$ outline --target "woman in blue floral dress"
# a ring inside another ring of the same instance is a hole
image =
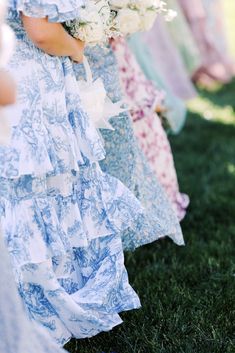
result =
[[[102,130],[102,135],[105,141],[106,157],[101,164],[103,171],[107,172],[121,180],[136,196],[144,207],[145,211],[144,217],[136,223],[136,230],[129,229],[122,234],[123,245],[126,250],[132,250],[138,247],[155,241],[162,237],[169,236],[179,245],[184,245],[182,233],[178,220],[163,189],[153,173],[147,161],[142,152],[134,135],[131,119],[129,113],[122,113],[119,117],[111,120],[112,125],[116,131],[106,130]],[[110,46],[103,47],[97,46],[91,48],[87,48],[85,52],[93,72],[94,79],[101,77],[110,98],[115,102],[123,98],[120,86],[119,75],[119,71],[114,52]],[[82,65],[75,64],[78,78],[80,79],[84,77],[84,73]]]
[[[127,229],[135,229],[142,217],[143,211],[137,199],[116,179],[102,172],[98,164],[105,156],[103,141],[88,117],[81,107],[79,94],[73,68],[73,61],[79,61],[83,54],[83,44],[68,35],[60,23],[77,16],[82,2],[78,0],[11,0],[8,11],[8,23],[14,30],[17,40],[16,51],[8,67],[18,85],[18,103],[8,111],[13,127],[10,145],[6,147],[0,146],[0,222],[13,265],[20,293],[31,318],[42,324],[61,345],[68,341],[71,337],[83,338],[95,335],[102,331],[107,331],[122,322],[119,315],[121,311],[139,308],[140,304],[138,297],[129,284],[124,262],[122,243],[120,235]]]

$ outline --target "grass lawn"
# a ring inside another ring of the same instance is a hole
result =
[[[105,333],[89,340],[72,341],[67,347],[72,353],[220,353],[235,353],[235,184],[235,81],[212,92],[200,91],[200,98],[191,104],[186,127],[180,135],[171,138],[177,168],[182,191],[187,192],[191,198],[191,203],[187,217],[182,225],[187,245],[184,249],[174,245],[167,239],[137,250],[134,254],[127,254],[126,263],[130,276],[130,281],[142,299],[142,309],[122,315],[125,323],[110,333]],[[233,0],[226,0],[228,10]]]

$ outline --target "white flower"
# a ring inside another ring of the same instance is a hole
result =
[[[111,12],[110,6],[109,5],[108,0],[99,0],[95,2],[95,7],[97,12],[98,12],[102,19],[104,24],[108,24],[110,20]]]
[[[111,8],[120,9],[127,8],[130,2],[129,0],[110,0],[109,3],[111,7]]]
[[[98,8],[96,7],[94,2],[90,2],[86,7],[81,8],[79,18],[73,21],[67,21],[66,25],[69,30],[69,33],[76,38],[78,38],[88,44],[96,44],[104,41],[105,37],[104,24],[101,16],[98,11]]]
[[[157,16],[157,13],[154,11],[148,10],[147,9],[141,18],[141,27],[142,31],[149,31],[153,26]]]
[[[169,9],[166,14],[165,16],[165,20],[168,22],[170,22],[177,16],[177,12],[171,9]]]
[[[82,9],[81,11],[79,20],[75,21],[73,21],[73,24],[71,28],[71,34],[75,37],[89,44],[93,43],[94,44],[98,43],[103,41],[105,36],[103,23],[101,18],[97,11],[93,10],[94,11],[89,11],[85,9]]]
[[[153,0],[135,0],[135,1],[133,0],[132,3],[132,5],[134,5],[138,8],[140,9],[152,7],[154,2]]]
[[[141,26],[141,19],[139,14],[138,11],[133,10],[128,8],[124,9],[119,10],[117,15],[116,20],[115,18],[118,28],[118,30],[124,35],[126,35],[134,33],[138,31],[140,31],[139,30]]]
[[[133,0],[130,2],[130,6],[133,8],[135,8],[141,11],[144,11],[148,9],[156,10],[161,9],[164,3],[160,0]]]

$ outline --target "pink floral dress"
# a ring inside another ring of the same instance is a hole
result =
[[[182,220],[186,213],[186,209],[189,204],[189,196],[179,193],[179,187],[171,149],[169,141],[160,119],[155,111],[157,106],[164,106],[164,92],[158,91],[152,82],[147,79],[138,64],[134,56],[123,38],[112,41],[112,46],[115,52],[118,63],[120,74],[121,84],[126,97],[125,97],[130,107],[134,130],[136,136],[150,164],[158,179],[167,193],[177,214],[179,219]]]

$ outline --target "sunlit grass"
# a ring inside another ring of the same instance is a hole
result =
[[[196,99],[191,101],[189,105],[189,109],[192,113],[196,113],[198,114],[207,120],[215,121],[224,123],[225,124],[235,124],[235,117],[233,108],[229,105],[222,107],[218,106],[212,102],[208,98],[200,97]]]
[[[227,167],[228,171],[228,172],[234,176],[235,176],[235,165],[231,163],[228,163]]]

